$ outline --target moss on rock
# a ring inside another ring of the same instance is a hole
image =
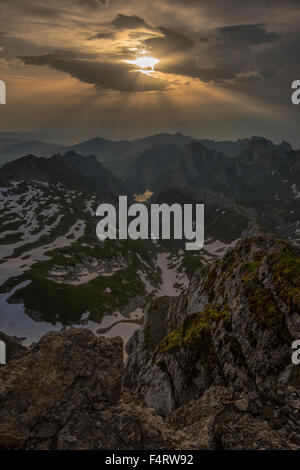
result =
[[[257,255],[257,260],[251,263],[244,264],[244,274],[242,280],[245,294],[247,298],[250,311],[254,316],[255,321],[261,329],[273,329],[276,333],[280,337],[285,341],[290,341],[291,337],[287,328],[284,314],[280,309],[277,302],[274,297],[273,293],[263,285],[259,278],[259,271],[262,261],[261,257]],[[266,260],[275,263],[271,260],[277,259],[279,251],[274,254],[267,255]],[[274,281],[275,288],[277,291],[276,283]],[[281,273],[283,272],[279,269]]]
[[[288,307],[290,313],[296,312],[300,312],[300,256],[286,243],[282,241],[282,248],[277,252],[268,256],[268,258],[273,275],[275,288],[279,296],[284,300]]]
[[[180,326],[173,331],[160,343],[159,350],[162,353],[174,353],[178,351],[182,348],[188,349],[195,352],[204,351],[213,347],[211,339],[211,336],[213,332],[218,326],[221,320],[227,329],[231,325],[229,308],[226,306],[213,306],[208,304],[202,312],[189,315]]]

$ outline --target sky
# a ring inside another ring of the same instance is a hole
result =
[[[300,148],[300,107],[291,104],[291,83],[300,78],[299,46],[300,42],[300,0],[294,0],[106,0],[48,0],[0,0],[0,79],[7,83],[7,104],[0,106],[0,131],[12,132],[25,131],[52,141],[72,143],[98,136],[113,139],[131,139],[160,132],[179,132],[199,138],[211,138],[217,140],[233,140],[254,135],[264,136],[277,142],[288,141],[296,148]]]

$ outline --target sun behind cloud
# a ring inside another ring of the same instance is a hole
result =
[[[146,56],[143,56],[133,60],[125,60],[125,62],[129,64],[136,65],[140,69],[139,71],[143,73],[148,74],[154,71],[154,66],[160,62],[160,60],[155,58]]]

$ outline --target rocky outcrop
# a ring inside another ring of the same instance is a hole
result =
[[[126,364],[124,379],[124,385],[143,396],[148,404],[156,409],[158,413],[165,415],[169,414],[175,407],[175,401],[173,393],[173,386],[171,380],[166,380],[167,375],[167,371],[162,370],[153,360],[155,352],[163,339],[177,327],[185,319],[185,311],[186,297],[175,298],[165,297],[157,299],[147,306],[144,312],[144,324],[140,329],[136,330],[131,338],[126,345],[126,350],[128,357]]]
[[[122,351],[122,342],[120,338],[107,339],[97,337],[88,330],[73,329],[65,332],[51,332],[44,336],[39,343],[28,350],[26,355],[0,368],[0,449],[47,449],[72,450],[76,449],[141,450],[250,449],[294,449],[298,446],[287,439],[283,432],[270,430],[266,422],[245,412],[245,405],[235,399],[233,388],[213,387],[205,392],[202,397],[176,410],[165,420],[133,394],[121,386],[123,370]]]
[[[0,434],[6,436],[12,436],[17,443],[23,447],[37,447],[48,448],[58,444],[60,437],[60,432],[75,415],[78,408],[87,410],[99,401],[105,406],[113,404],[119,399],[121,391],[122,367],[122,345],[120,339],[114,339],[107,342],[97,338],[86,330],[72,330],[65,333],[48,333],[30,352],[27,356],[0,369],[0,394],[1,400],[0,423]]]
[[[156,449],[162,448],[173,449],[178,444],[173,436],[173,430],[152,410],[127,393],[122,394],[121,385],[123,370],[123,344],[120,338],[106,339],[97,337],[88,330],[74,329],[66,332],[51,332],[44,336],[38,344],[28,351],[27,355],[0,368],[0,448],[37,449]]]
[[[299,368],[293,365],[291,360],[293,340],[300,337],[300,315],[299,292],[300,286],[299,251],[285,242],[268,236],[242,240],[236,248],[226,254],[224,258],[196,272],[186,295],[176,300],[158,299],[147,310],[144,324],[134,335],[127,345],[128,357],[124,379],[125,384],[143,397],[148,405],[154,407],[160,415],[166,416],[179,407],[199,398],[212,386],[232,387],[235,400],[244,400],[246,411],[254,416],[267,422],[270,429],[283,429],[287,436],[300,432],[300,397]]]

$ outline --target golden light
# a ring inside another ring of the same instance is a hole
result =
[[[137,202],[146,202],[153,194],[154,193],[149,190],[146,190],[144,194],[136,194],[134,195]]]
[[[138,58],[134,60],[127,60],[124,62],[135,65],[140,68],[141,72],[146,74],[150,73],[154,71],[154,67],[158,62],[159,64],[160,60],[152,57],[144,56]]]

